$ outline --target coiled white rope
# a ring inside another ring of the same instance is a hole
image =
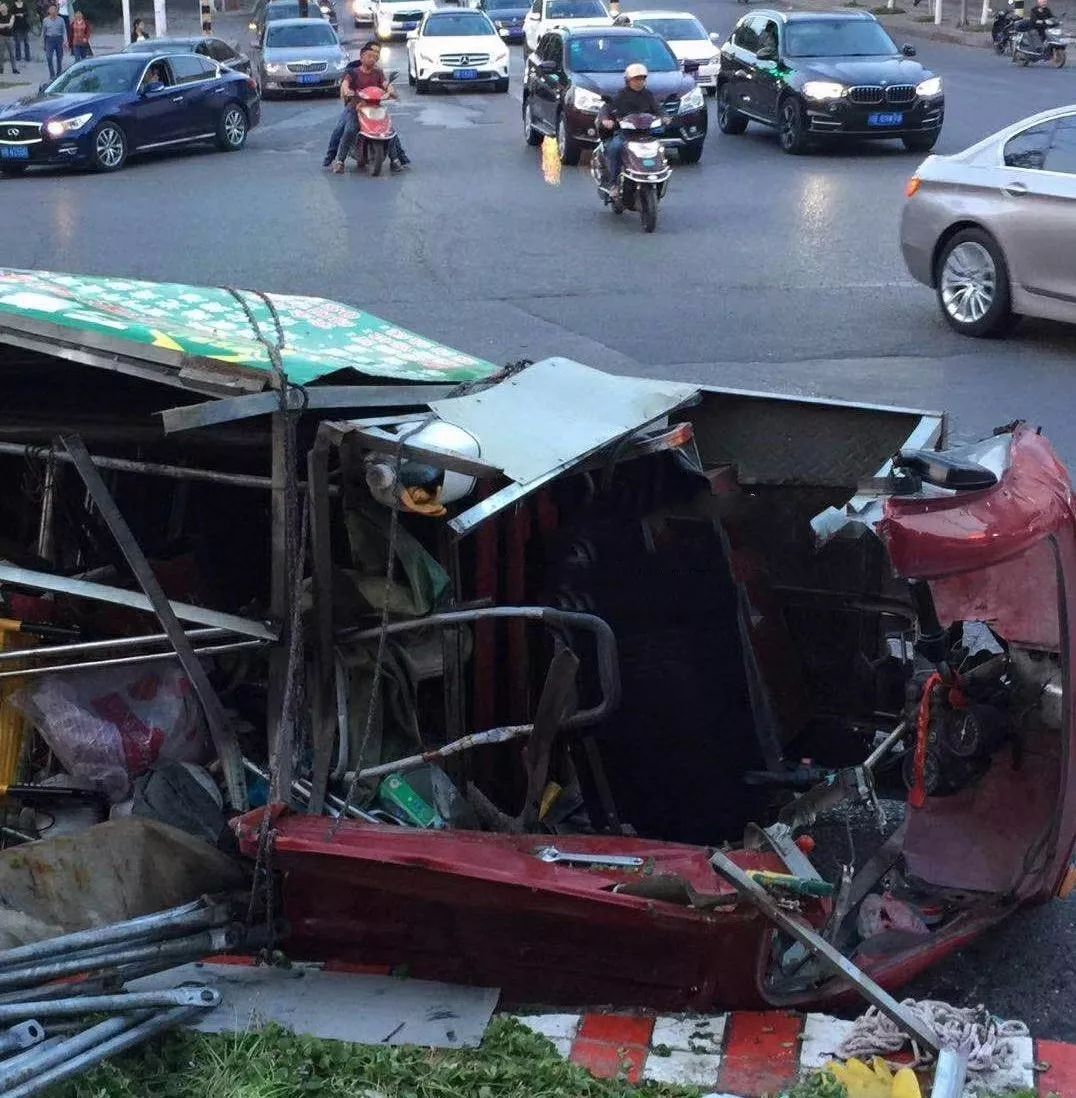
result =
[[[983,1005],[961,1008],[939,1001],[907,999],[901,1005],[914,1014],[935,1034],[940,1047],[969,1050],[968,1071],[978,1073],[1005,1070],[1013,1066],[1018,1054],[1016,1038],[1029,1036],[1028,1027],[1021,1021],[1004,1021],[993,1016]],[[910,1042],[915,1056],[915,1067],[932,1061],[929,1051],[920,1049],[918,1043],[875,1007],[871,1007],[855,1022],[854,1027],[841,1044],[837,1054],[842,1058],[861,1058],[898,1052]]]

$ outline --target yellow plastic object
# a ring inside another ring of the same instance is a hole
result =
[[[555,186],[561,182],[561,162],[556,140],[551,137],[545,137],[542,142],[541,151],[541,162],[544,179],[549,184]]]
[[[4,795],[15,780],[17,767],[21,755],[25,730],[25,718],[10,702],[9,698],[21,685],[22,679],[14,677],[0,680],[0,796]],[[0,619],[0,652],[31,647],[37,643],[35,639],[19,631],[19,623],[5,619]],[[5,669],[17,670],[17,663],[7,663]]]
[[[902,1068],[894,1075],[885,1060],[874,1056],[871,1067],[857,1058],[851,1058],[845,1063],[830,1062],[825,1069],[846,1087],[848,1098],[922,1098],[917,1077],[911,1069]]]

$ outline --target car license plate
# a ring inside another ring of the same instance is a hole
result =
[[[0,147],[0,159],[19,160],[29,160],[29,149],[26,147]]]
[[[402,30],[409,31],[417,28],[418,23],[413,21],[402,23]]]
[[[903,123],[903,113],[873,113],[868,116],[868,126],[887,127],[898,126]]]
[[[474,69],[464,69],[455,69],[453,73],[454,79],[463,80],[473,80],[478,78],[478,70]]]
[[[320,82],[322,78],[322,74],[300,74],[297,81],[301,84],[315,84]]]

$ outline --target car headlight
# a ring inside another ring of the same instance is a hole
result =
[[[71,118],[52,120],[46,123],[45,130],[52,137],[57,138],[78,130],[88,123],[93,116],[92,113],[85,113]]]
[[[803,86],[803,93],[807,98],[818,100],[837,99],[847,95],[847,88],[840,83],[825,81],[807,81]]]
[[[924,97],[931,97],[941,94],[942,90],[942,81],[941,77],[931,77],[921,82],[916,89],[917,95]]]
[[[387,37],[391,36],[392,30],[392,20],[383,16],[378,16],[377,28],[379,36],[383,37]]]
[[[273,63],[265,63],[265,72],[272,75],[280,74],[284,72],[286,68],[285,64]]]
[[[341,71],[346,68],[348,62],[347,58],[339,58],[330,63],[332,68],[337,71]]]
[[[573,101],[575,107],[581,111],[596,112],[600,110],[603,104],[603,100],[602,96],[587,89],[576,87],[574,90]]]
[[[705,102],[702,91],[699,87],[695,87],[681,98],[679,110],[683,113],[705,108]]]

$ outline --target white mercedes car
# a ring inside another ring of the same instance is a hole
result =
[[[509,49],[504,39],[508,34],[507,30],[498,31],[485,13],[479,10],[441,9],[426,15],[417,30],[410,33],[407,40],[409,82],[419,95],[428,93],[432,84],[453,85],[457,86],[481,84],[503,93],[509,90]]]
[[[712,96],[716,90],[717,75],[720,67],[720,36],[714,33],[708,34],[701,22],[691,12],[648,10],[625,13],[617,18],[616,25],[636,26],[645,28],[665,39],[678,61],[699,62],[696,78],[700,86],[705,87]]]
[[[524,55],[536,51],[539,39],[548,31],[558,28],[593,27],[612,26],[613,19],[603,0],[534,0],[524,22]]]

